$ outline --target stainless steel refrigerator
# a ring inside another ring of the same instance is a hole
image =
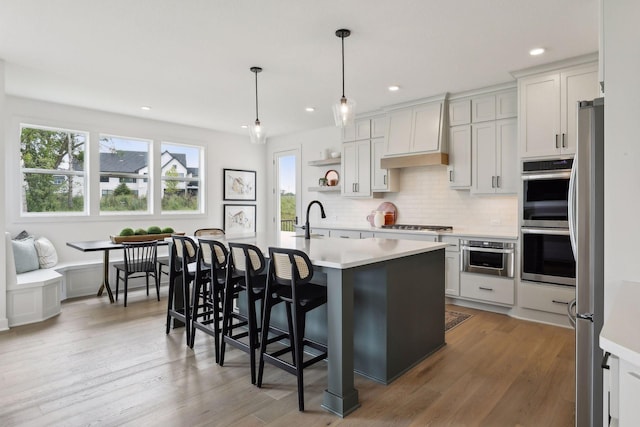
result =
[[[569,226],[572,246],[576,263],[576,300],[570,305],[569,314],[576,332],[576,427],[597,426],[602,425],[603,398],[602,359],[603,353],[599,345],[599,335],[603,325],[604,272],[604,101],[603,97],[590,101],[579,102],[577,142],[569,191]]]

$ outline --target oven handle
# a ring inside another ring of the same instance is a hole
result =
[[[570,234],[569,229],[558,229],[536,228],[526,228],[522,227],[521,230],[522,234],[533,234],[554,235],[558,235],[569,236]]]
[[[522,180],[525,181],[535,180],[556,179],[569,179],[571,176],[571,170],[564,171],[558,171],[550,173],[525,174],[522,175]]]
[[[466,251],[485,252],[489,253],[508,254],[512,254],[514,253],[514,249],[503,249],[489,248],[479,247],[469,246],[463,245],[462,247],[461,245],[461,250]]]

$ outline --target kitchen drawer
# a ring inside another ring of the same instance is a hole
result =
[[[501,277],[461,272],[460,277],[460,296],[494,303],[510,305],[514,305],[514,280]]]
[[[434,234],[429,234],[405,233],[375,231],[375,237],[381,238],[394,239],[416,240],[423,241],[438,242],[438,235]]]
[[[459,239],[456,237],[445,236],[441,236],[440,241],[447,244],[448,245],[445,250],[447,252],[459,252]]]
[[[330,232],[328,229],[324,229],[312,228],[311,227],[310,234],[318,235],[326,237],[328,237],[330,236]],[[304,231],[303,230],[302,235],[304,235]]]
[[[330,237],[343,238],[347,238],[360,239],[361,237],[361,232],[359,231],[347,230],[331,230],[330,235]]]
[[[521,281],[518,294],[519,306],[526,308],[554,313],[561,314],[567,314],[568,303],[575,298],[575,288],[568,286],[546,285]]]

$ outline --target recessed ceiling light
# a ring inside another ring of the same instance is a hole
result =
[[[241,125],[242,130],[243,129],[247,129],[248,127],[248,125]]]
[[[534,48],[529,51],[529,53],[531,56],[535,56],[543,54],[545,51],[545,49],[543,48]]]
[[[140,108],[142,109],[140,110],[149,111],[152,109],[150,106],[141,106]]]
[[[307,112],[314,112],[315,110],[315,108],[313,107],[306,107],[305,110]]]
[[[396,85],[392,85],[388,87],[388,90],[392,92],[398,91],[400,88],[400,87]]]

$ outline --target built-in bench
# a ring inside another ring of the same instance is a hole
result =
[[[102,269],[102,262],[98,260],[87,260],[59,263],[53,267],[16,274],[14,256],[10,233],[5,232],[6,262],[6,310],[9,327],[27,324],[42,321],[60,313],[61,307],[60,301],[67,297],[67,282],[71,273],[77,270],[96,269]]]

